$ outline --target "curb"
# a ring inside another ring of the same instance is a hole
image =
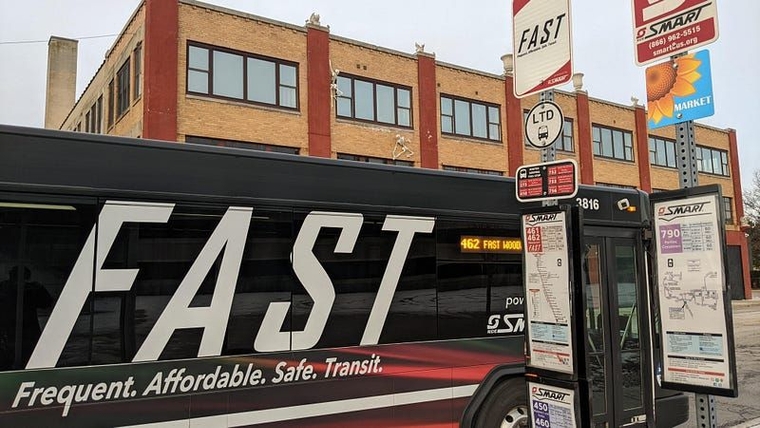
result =
[[[760,418],[755,418],[757,419],[750,420],[737,425],[734,425],[733,428],[755,428],[760,427]]]
[[[760,299],[752,299],[748,300],[736,300],[732,301],[732,305],[735,306],[751,306],[760,305]]]

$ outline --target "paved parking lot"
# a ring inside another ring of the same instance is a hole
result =
[[[718,427],[739,427],[743,428],[760,427],[760,290],[754,290],[753,300],[743,301],[733,302],[734,331],[736,346],[737,370],[739,393],[739,398],[729,398],[717,397]],[[693,402],[694,393],[691,397],[691,414],[689,422],[680,426],[684,428],[699,427],[695,417],[695,408]]]

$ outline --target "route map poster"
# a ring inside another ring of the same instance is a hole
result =
[[[701,393],[706,388],[717,394],[727,395],[713,390],[735,390],[735,369],[732,349],[733,337],[730,322],[730,303],[724,300],[727,295],[723,254],[723,237],[720,212],[719,194],[715,193],[654,202],[654,230],[656,234],[657,280],[660,318],[662,323],[663,381],[680,385],[677,389]],[[683,385],[702,388],[682,388]]]
[[[529,358],[525,364],[531,367],[565,373],[574,374],[571,322],[569,259],[569,248],[567,236],[567,213],[563,211],[526,214],[522,216],[522,230],[524,242],[524,280],[526,300],[526,317],[528,324],[528,342],[527,351]]]

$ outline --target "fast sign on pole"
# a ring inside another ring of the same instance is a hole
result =
[[[514,77],[514,92],[517,97],[522,97],[559,86],[571,80],[572,72],[570,9],[569,0],[512,0],[513,27]]]
[[[648,129],[654,129],[714,115],[714,104],[709,51],[703,50],[676,58],[669,61],[648,67],[646,71],[647,106],[648,116]]]
[[[716,0],[632,0],[636,65],[642,65],[711,43],[718,38],[717,9]]]

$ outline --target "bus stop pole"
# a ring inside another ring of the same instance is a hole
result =
[[[678,165],[680,188],[684,189],[698,186],[698,174],[694,125],[693,121],[687,121],[676,125],[675,126],[677,152],[679,160]],[[696,415],[698,428],[717,428],[717,410],[715,404],[715,399],[712,395],[704,394],[695,394]]]
[[[541,148],[541,163],[544,163],[556,160],[556,139],[548,148]],[[540,92],[540,102],[549,101],[554,101],[554,94],[553,90],[546,90]],[[558,199],[551,199],[549,200],[545,200],[542,202],[542,206],[554,206],[558,205]],[[561,132],[560,135],[557,139],[561,138]]]

